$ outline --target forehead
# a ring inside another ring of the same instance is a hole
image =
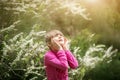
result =
[[[59,34],[62,35],[63,35],[63,33],[57,30],[52,30],[54,31],[51,31],[48,33],[50,37],[53,37]]]

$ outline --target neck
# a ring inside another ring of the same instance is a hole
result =
[[[49,49],[53,52],[56,53],[59,51],[52,48]]]

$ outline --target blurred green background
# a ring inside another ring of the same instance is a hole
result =
[[[25,38],[25,36],[29,35],[32,30],[36,31],[36,32],[53,30],[54,29],[58,29],[62,31],[71,41],[72,51],[75,46],[80,47],[82,51],[79,54],[84,57],[86,51],[90,46],[92,44],[105,44],[107,49],[109,46],[113,46],[113,49],[118,49],[118,51],[115,57],[112,57],[112,62],[108,64],[105,62],[103,62],[98,65],[93,69],[85,73],[84,80],[120,80],[120,67],[119,69],[120,63],[120,57],[119,53],[120,49],[120,8],[119,10],[120,4],[119,6],[120,2],[119,0],[0,0],[0,31],[1,29],[0,36],[0,59],[1,57],[0,64],[0,79],[3,80],[11,80],[15,79],[20,80],[26,80],[33,79],[28,76],[18,77],[18,75],[13,74],[16,73],[20,76],[24,75],[21,73],[25,73],[23,69],[22,71],[11,72],[13,71],[9,68],[5,68],[3,64],[4,60],[5,61],[9,61],[4,64],[11,62],[12,61],[10,57],[8,59],[10,58],[10,60],[5,59],[3,57],[4,50],[4,46],[6,46],[2,43],[5,42],[9,45],[9,40],[18,34],[22,32],[25,35],[21,35]],[[38,37],[40,38],[36,40],[40,45],[39,41],[39,39],[42,43],[44,39],[43,37]],[[95,35],[91,41],[89,41],[88,37],[89,39],[93,33]],[[43,76],[42,78],[35,78],[32,80],[42,80]],[[16,52],[21,50],[21,48],[13,52],[16,54]],[[3,71],[6,76],[2,76]],[[10,72],[4,72],[8,70],[10,70]],[[30,38],[25,39],[28,40],[32,38]],[[42,62],[39,63],[43,64],[43,59]],[[10,63],[6,65],[10,66]],[[23,66],[20,68],[24,69]],[[17,40],[20,41],[21,38]],[[15,44],[14,42],[10,44]],[[11,27],[12,29],[7,28]],[[5,28],[9,29],[7,29],[4,31]],[[39,58],[41,58],[42,59],[41,55]],[[39,62],[39,59],[36,60]],[[39,65],[39,66],[43,66],[44,65]],[[73,80],[77,80],[75,79],[70,79]],[[17,76],[15,77],[13,78],[13,76]],[[44,45],[46,44],[41,43]],[[8,53],[7,58],[9,55]],[[12,57],[15,58],[16,56]],[[14,70],[13,66],[12,69]],[[44,70],[43,72],[40,73],[44,73]],[[34,76],[33,74],[30,75]],[[38,64],[37,61],[36,64]],[[12,56],[14,55],[13,53]],[[77,79],[80,80],[82,79]]]

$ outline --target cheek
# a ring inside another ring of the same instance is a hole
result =
[[[56,37],[54,37],[53,40],[58,41],[58,38]]]

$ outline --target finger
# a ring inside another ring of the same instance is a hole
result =
[[[68,39],[66,37],[64,39],[66,45],[68,43]]]

